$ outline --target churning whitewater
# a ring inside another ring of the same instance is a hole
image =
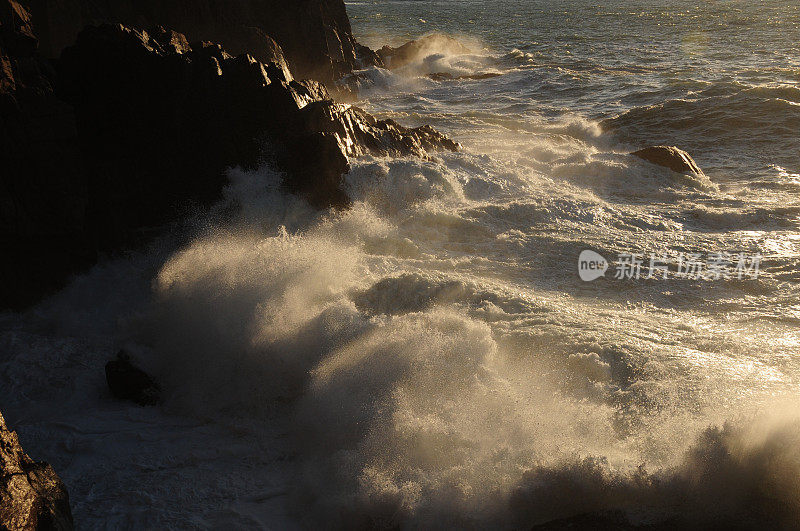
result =
[[[233,168],[223,202],[192,217],[141,253],[104,262],[25,316],[4,314],[0,345],[9,359],[0,366],[3,406],[33,454],[47,455],[70,488],[76,522],[85,528],[243,527],[520,528],[588,513],[623,511],[631,523],[795,528],[800,520],[800,331],[800,154],[800,11],[778,0],[691,6],[627,0],[617,9],[584,2],[503,1],[489,4],[447,1],[349,3],[355,33],[373,48],[436,33],[410,63],[393,71],[375,68],[355,73],[363,107],[406,124],[431,123],[464,145],[462,152],[437,154],[429,160],[365,158],[354,162],[344,185],[354,205],[349,210],[320,212],[280,189],[281,176],[266,166],[252,173]],[[586,248],[611,259],[622,253],[761,253],[765,257],[758,279],[579,279],[577,257]],[[119,348],[126,347],[164,388],[165,405],[147,410],[109,400],[100,366]],[[685,176],[628,155],[637,148],[671,143],[690,151],[706,175]]]

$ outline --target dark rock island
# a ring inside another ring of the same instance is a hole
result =
[[[673,146],[666,146],[662,145],[648,147],[632,153],[632,155],[657,165],[668,168],[677,173],[692,173],[702,176],[705,175],[691,156],[685,151]]]

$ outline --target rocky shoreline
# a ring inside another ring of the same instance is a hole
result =
[[[206,207],[218,201],[231,167],[251,169],[266,163],[284,175],[283,187],[317,208],[347,208],[349,200],[341,186],[351,160],[365,155],[426,157],[438,150],[457,151],[460,145],[428,126],[409,129],[391,120],[379,120],[358,107],[336,102],[329,91],[339,80],[366,66],[405,67],[430,47],[465,51],[456,40],[429,37],[374,52],[354,40],[342,0],[310,0],[288,4],[270,0],[183,0],[167,3],[150,0],[98,4],[82,0],[53,3],[42,0],[0,0],[0,238],[9,259],[3,261],[0,309],[27,308],[97,262],[99,258],[139,247],[195,207]],[[49,465],[32,461],[0,415],[0,529],[70,529],[72,524],[66,488]],[[115,397],[150,406],[158,401],[159,384],[134,365],[124,351],[105,368],[108,384]],[[630,154],[678,173],[704,174],[687,153],[670,146],[653,146]],[[500,75],[493,73],[456,77],[446,73],[428,74],[434,80],[483,79]],[[609,528],[619,525],[612,517]]]
[[[309,3],[307,16],[301,16],[295,4],[249,1],[226,2],[184,1],[182,10],[153,2],[117,3],[101,13],[78,1],[53,6],[48,2],[3,0],[0,23],[0,111],[2,115],[2,201],[0,205],[2,240],[13,261],[5,261],[1,271],[6,281],[0,299],[2,308],[23,308],[63,285],[69,276],[92,265],[98,256],[134,247],[191,207],[215,202],[226,181],[225,169],[236,166],[251,168],[266,161],[285,174],[284,186],[319,208],[347,206],[347,198],[338,187],[351,159],[365,154],[426,157],[429,150],[456,150],[458,145],[429,127],[407,129],[394,122],[377,120],[357,107],[335,103],[324,85],[364,64],[381,64],[381,58],[354,42],[342,1],[316,0]],[[294,73],[316,76],[317,80],[296,80]],[[125,26],[119,22],[154,23],[147,27]],[[163,25],[164,21],[190,33],[190,37]],[[86,27],[77,33],[76,24],[110,22]],[[278,39],[270,38],[263,29],[275,29]],[[261,24],[242,29],[243,20]]]
[[[0,238],[7,256],[0,271],[4,280],[0,298],[1,309],[24,309],[64,285],[71,276],[92,266],[101,257],[141,246],[193,207],[211,205],[220,197],[229,167],[253,168],[266,163],[284,174],[283,186],[318,208],[345,208],[349,201],[340,186],[351,159],[362,155],[427,157],[432,150],[457,150],[459,145],[428,126],[410,129],[389,120],[378,120],[359,108],[335,102],[326,87],[359,67],[383,64],[379,56],[354,40],[342,0],[312,0],[294,3],[260,0],[95,3],[78,0],[63,2],[0,0]],[[3,486],[0,527],[12,529],[72,528],[66,489],[50,466],[33,462],[22,450],[14,433],[9,431],[0,417]]]

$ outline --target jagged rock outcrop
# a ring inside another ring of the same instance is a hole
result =
[[[668,168],[678,173],[692,173],[703,176],[703,172],[688,153],[674,146],[662,146],[648,147],[630,154],[652,163],[658,165]]]
[[[377,54],[388,68],[395,69],[401,68],[411,63],[422,60],[433,53],[453,55],[467,54],[471,51],[457,40],[446,35],[434,33],[406,43],[398,47],[385,46],[378,50]]]
[[[391,121],[378,121],[360,109],[330,101],[325,87],[315,81],[296,81],[276,63],[263,64],[248,55],[230,56],[218,45],[202,43],[192,48],[181,34],[161,29],[143,33],[117,24],[86,28],[74,46],[64,50],[59,67],[64,99],[75,106],[83,154],[91,153],[95,170],[90,172],[90,190],[99,191],[104,199],[97,221],[107,220],[125,209],[138,218],[122,222],[132,226],[146,226],[163,221],[160,217],[175,200],[188,197],[204,202],[214,198],[224,183],[224,168],[236,165],[254,168],[263,158],[266,141],[273,164],[286,172],[285,187],[307,197],[316,207],[345,206],[348,200],[339,188],[342,174],[347,171],[348,158],[365,154],[425,156],[428,149],[454,149],[458,146],[430,128],[407,129]],[[133,211],[124,205],[131,202],[139,206]],[[113,168],[114,178],[108,179],[109,168]]]
[[[457,145],[429,127],[407,129],[391,121],[378,121],[358,108],[332,103],[323,84],[293,79],[277,44],[270,49],[274,61],[265,64],[246,54],[233,57],[216,44],[205,42],[190,45],[185,35],[159,27],[140,32],[118,24],[86,28],[73,46],[65,49],[55,69],[35,53],[35,46],[8,55],[12,76],[0,95],[3,106],[3,150],[1,186],[7,191],[0,206],[6,248],[15,258],[4,263],[6,282],[0,306],[20,305],[55,287],[66,275],[92,263],[97,252],[113,252],[139,244],[162,225],[176,219],[192,204],[208,204],[218,198],[226,181],[225,170],[235,165],[251,169],[267,159],[286,175],[283,185],[318,207],[345,206],[348,200],[340,188],[342,176],[348,169],[348,158],[365,154],[425,156],[429,149],[457,149]]]
[[[36,462],[25,453],[19,442],[17,434],[8,428],[1,413],[0,415],[0,529],[13,531],[22,530],[69,530],[73,528],[73,521],[70,509],[68,493],[66,488],[51,466],[42,462]]]
[[[165,26],[186,35],[190,42],[204,40],[218,43],[235,56],[247,52],[261,62],[272,62],[270,36],[283,48],[293,73],[298,77],[330,82],[338,79],[365,63],[373,65],[378,58],[370,50],[358,45],[353,36],[343,0],[117,0],[100,2],[95,0],[27,0],[30,5],[35,30],[41,40],[43,52],[47,57],[58,57],[63,49],[75,42],[77,35],[85,26],[106,23],[119,23],[133,27]]]

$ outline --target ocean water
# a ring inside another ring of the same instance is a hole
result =
[[[49,459],[68,485],[78,528],[438,528],[517,529],[586,513],[621,511],[632,523],[794,529],[800,527],[800,8],[789,0],[684,2],[507,0],[492,2],[416,0],[347,3],[358,40],[374,48],[432,34],[449,36],[467,49],[438,38],[408,66],[398,70],[369,69],[359,73],[361,106],[407,125],[432,124],[464,145],[462,152],[434,154],[430,160],[366,158],[355,162],[345,184],[354,206],[346,212],[317,212],[279,190],[280,177],[267,167],[251,173],[232,168],[224,199],[137,254],[104,262],[31,312],[0,315],[0,408],[33,457]],[[109,397],[102,366],[123,345],[163,383],[165,403],[144,409]],[[692,279],[673,274],[680,254],[744,253],[763,256],[758,278]],[[692,154],[706,176],[681,176],[628,155],[633,150],[656,144],[676,145]],[[665,256],[673,272],[665,279],[615,279],[613,262],[627,253]],[[590,249],[612,262],[607,276],[588,283],[578,277],[578,255]],[[500,75],[486,79],[432,80],[432,73]]]

